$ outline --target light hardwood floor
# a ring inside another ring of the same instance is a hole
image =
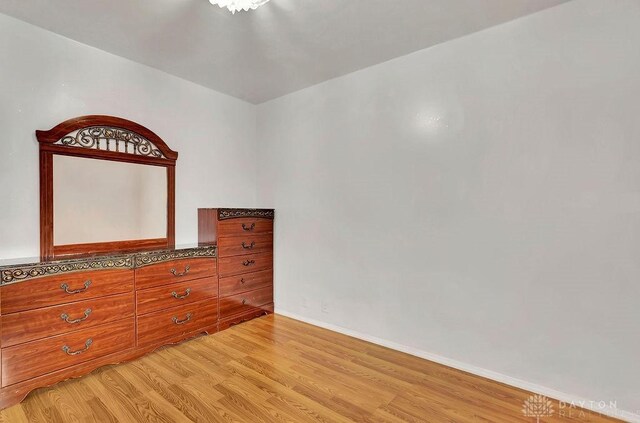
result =
[[[33,392],[23,403],[0,412],[0,422],[32,422],[286,422],[535,422],[536,418],[525,418],[522,413],[523,402],[530,393],[427,361],[280,316],[267,316],[214,335],[198,338],[154,353],[129,363],[105,367],[87,376]],[[605,422],[614,420],[574,409],[571,416],[558,417],[558,403],[553,418],[542,418],[540,422]]]

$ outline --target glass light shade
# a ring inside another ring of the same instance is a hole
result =
[[[209,0],[212,5],[217,5],[222,8],[226,7],[228,9],[234,14],[238,11],[242,10],[246,11],[250,10],[254,10],[263,5],[267,3],[270,0]]]

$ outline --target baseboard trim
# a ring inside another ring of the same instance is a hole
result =
[[[610,407],[599,408],[589,400],[565,393],[546,387],[515,378],[496,372],[447,358],[414,348],[331,324],[302,316],[276,307],[275,313],[287,317],[375,344],[431,361],[518,388],[535,393],[567,403],[580,404],[581,407],[597,413],[635,423],[640,423],[640,415],[631,412]]]

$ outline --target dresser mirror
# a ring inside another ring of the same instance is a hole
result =
[[[40,163],[41,257],[46,260],[69,256],[118,251],[129,251],[172,247],[175,242],[175,167],[177,152],[171,150],[156,134],[134,122],[110,116],[85,116],[65,121],[48,131],[36,131],[40,147]]]
[[[143,239],[157,239],[166,237],[167,223],[167,179],[166,170],[160,167],[59,155],[53,155],[53,169],[54,245],[84,244],[101,242],[105,240],[120,241]]]

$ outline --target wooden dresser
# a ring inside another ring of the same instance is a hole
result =
[[[40,178],[40,259],[0,260],[0,409],[21,401],[31,390],[85,374],[101,366],[133,359],[160,347],[203,334],[209,334],[273,311],[273,210],[227,209],[199,209],[200,241],[198,245],[175,248],[175,176],[178,154],[157,135],[140,124],[115,116],[89,115],[70,119],[44,131],[35,131],[39,144]],[[91,189],[82,190],[77,181],[91,181]],[[83,192],[82,196],[65,196],[64,192]],[[96,228],[109,229],[100,233]]]
[[[215,246],[191,247],[121,255],[106,255],[75,259],[22,264],[18,261],[0,263],[0,312],[1,329],[0,342],[0,409],[17,403],[31,390],[85,374],[103,365],[117,363],[138,357],[163,345],[174,343],[205,333],[215,333],[218,329],[218,266]]]
[[[236,209],[214,208],[212,209],[198,209],[199,233],[199,245],[216,245],[218,249],[218,290],[220,316],[219,329],[223,330],[229,327],[273,311],[273,243],[274,209]]]

